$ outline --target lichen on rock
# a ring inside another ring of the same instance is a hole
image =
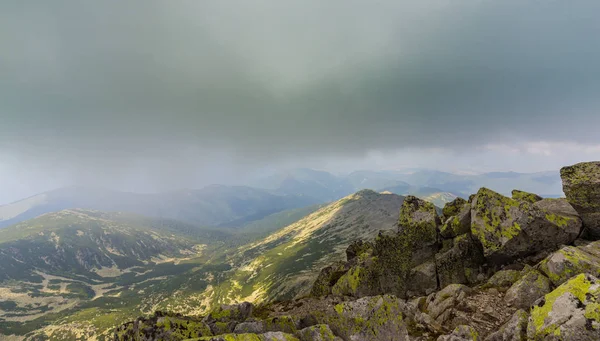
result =
[[[563,183],[563,190],[569,202],[581,217],[585,229],[584,236],[593,240],[600,239],[600,161],[594,162],[585,162],[562,168],[560,173]]]
[[[532,309],[528,323],[528,338],[534,340],[580,340],[600,340],[600,279],[588,274],[579,274],[538,300]]]

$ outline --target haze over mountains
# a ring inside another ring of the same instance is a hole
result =
[[[80,208],[107,211],[121,211],[156,217],[168,218],[202,226],[217,226],[238,227],[280,211],[331,202],[362,189],[371,189],[405,195],[412,194],[432,202],[440,207],[457,197],[465,198],[479,187],[488,187],[506,195],[515,187],[553,197],[562,196],[560,178],[556,172],[521,173],[509,172],[498,172],[475,175],[465,175],[422,169],[413,169],[402,171],[359,171],[344,175],[334,175],[330,173],[303,168],[278,173],[251,181],[254,187],[214,185],[197,190],[184,190],[153,194],[140,194],[81,187],[64,188],[44,193],[9,204],[0,206],[0,228],[46,213],[71,208]]]

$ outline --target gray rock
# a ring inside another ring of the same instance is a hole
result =
[[[581,274],[572,278],[536,302],[530,313],[527,335],[530,340],[566,340],[585,341],[600,340],[600,280],[588,274]]]
[[[544,273],[552,282],[556,286],[565,282],[573,276],[580,273],[589,273],[596,276],[600,276],[600,241],[596,241],[582,246],[575,247],[571,246],[564,247],[550,255],[540,262],[539,267],[540,271]]]
[[[440,235],[446,239],[450,239],[455,237],[469,232],[471,225],[471,208],[470,204],[465,202],[455,215],[446,217],[444,223],[440,228]]]
[[[522,277],[521,271],[513,270],[500,270],[493,275],[487,282],[487,287],[502,288],[509,288]]]
[[[414,316],[411,312],[409,306],[402,300],[390,295],[385,295],[381,296],[366,297],[353,301],[348,301],[335,305],[333,315],[329,313],[316,314],[319,323],[328,325],[335,335],[339,336],[345,340],[375,341],[382,340],[405,341],[409,340],[407,325],[408,321],[413,321]]]
[[[265,325],[263,321],[249,321],[247,322],[243,322],[236,325],[234,329],[233,333],[237,334],[248,333],[257,333],[255,334],[264,333],[266,330]]]
[[[579,214],[583,221],[583,225],[585,229],[584,234],[587,238],[596,239],[600,239],[600,161],[590,162],[579,163],[572,166],[564,167],[559,171],[563,182],[563,190],[568,201]]]
[[[503,264],[544,251],[555,249],[562,245],[571,244],[577,237],[581,229],[581,225],[579,220],[570,216],[564,216],[557,212],[548,211],[526,201],[519,201],[509,198],[485,188],[481,188],[471,204],[472,234],[479,240],[483,247],[485,256],[489,263]]]
[[[505,302],[519,309],[527,309],[538,299],[551,291],[551,284],[549,279],[538,271],[533,269],[528,269],[525,275],[511,286],[504,297]]]
[[[459,297],[464,297],[472,293],[472,289],[462,284],[452,284],[447,286],[436,294],[433,294],[428,297],[428,301],[426,305],[426,312],[440,324],[444,325],[444,324],[451,316],[454,308],[459,301]]]
[[[454,238],[452,242],[453,247],[446,251],[440,251],[436,256],[436,270],[440,287],[444,287],[451,284],[472,284],[477,282],[477,276],[479,275],[481,266],[484,264],[485,260],[482,249],[479,243],[475,242],[469,234],[464,234]]]
[[[527,341],[527,330],[529,314],[523,310],[518,310],[511,318],[508,322],[503,325],[499,330],[489,335],[485,339],[485,341]]]
[[[298,341],[298,339],[292,335],[281,332],[268,332],[261,335],[261,340],[268,341]]]
[[[418,266],[412,269],[409,276],[409,280],[407,282],[407,296],[411,297],[413,296],[428,295],[434,292],[438,289],[438,282],[436,268],[436,263],[433,261],[429,261]]]
[[[328,295],[332,293],[332,288],[339,279],[349,270],[350,266],[344,262],[339,261],[332,264],[332,265],[322,269],[319,275],[313,284],[311,290],[310,295],[314,297],[320,297]]]

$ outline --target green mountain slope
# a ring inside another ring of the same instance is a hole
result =
[[[155,310],[159,303],[179,290],[202,293],[207,287],[206,273],[222,273],[230,268],[223,255],[234,251],[240,246],[252,242],[286,226],[317,210],[319,205],[275,213],[237,229],[220,227],[202,228],[170,219],[145,217],[130,213],[93,211],[79,209],[65,210],[44,215],[0,230],[0,335],[23,334],[37,330],[37,335],[59,340],[91,339],[98,337],[100,341],[108,336],[108,331],[123,320]]]
[[[224,256],[222,261],[230,265],[231,269],[222,273],[203,273],[204,280],[208,280],[207,288],[202,292],[194,292],[184,289],[178,290],[176,295],[167,298],[158,305],[159,309],[190,314],[200,314],[217,304],[239,302],[243,301],[260,302],[283,299],[306,294],[321,268],[334,261],[344,259],[347,246],[355,239],[373,240],[380,230],[394,229],[403,197],[392,194],[381,194],[366,189],[335,202],[276,232],[261,240],[244,246]],[[196,281],[192,275],[189,280]]]
[[[210,252],[210,247],[217,247],[232,238],[230,234],[222,231],[202,230],[183,223],[165,220],[154,220],[129,214],[72,209],[46,214],[34,219],[0,230],[0,333],[19,332],[36,328],[63,315],[67,315],[86,306],[92,306],[107,299],[120,297],[126,291],[131,293],[166,277],[183,273],[193,267],[185,262],[194,259],[200,259]]]

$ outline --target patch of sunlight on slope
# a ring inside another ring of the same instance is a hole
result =
[[[284,228],[263,239],[240,248],[227,262],[233,267],[217,281],[212,281],[202,294],[192,293],[185,299],[171,300],[167,306],[178,312],[185,313],[191,311],[198,313],[198,304],[206,305],[202,313],[219,304],[230,304],[245,301],[257,303],[300,296],[308,293],[314,280],[322,268],[337,260],[344,260],[346,247],[355,239],[373,240],[380,230],[396,229],[399,211],[404,197],[393,194],[382,194],[366,190],[346,197],[327,206]]]

